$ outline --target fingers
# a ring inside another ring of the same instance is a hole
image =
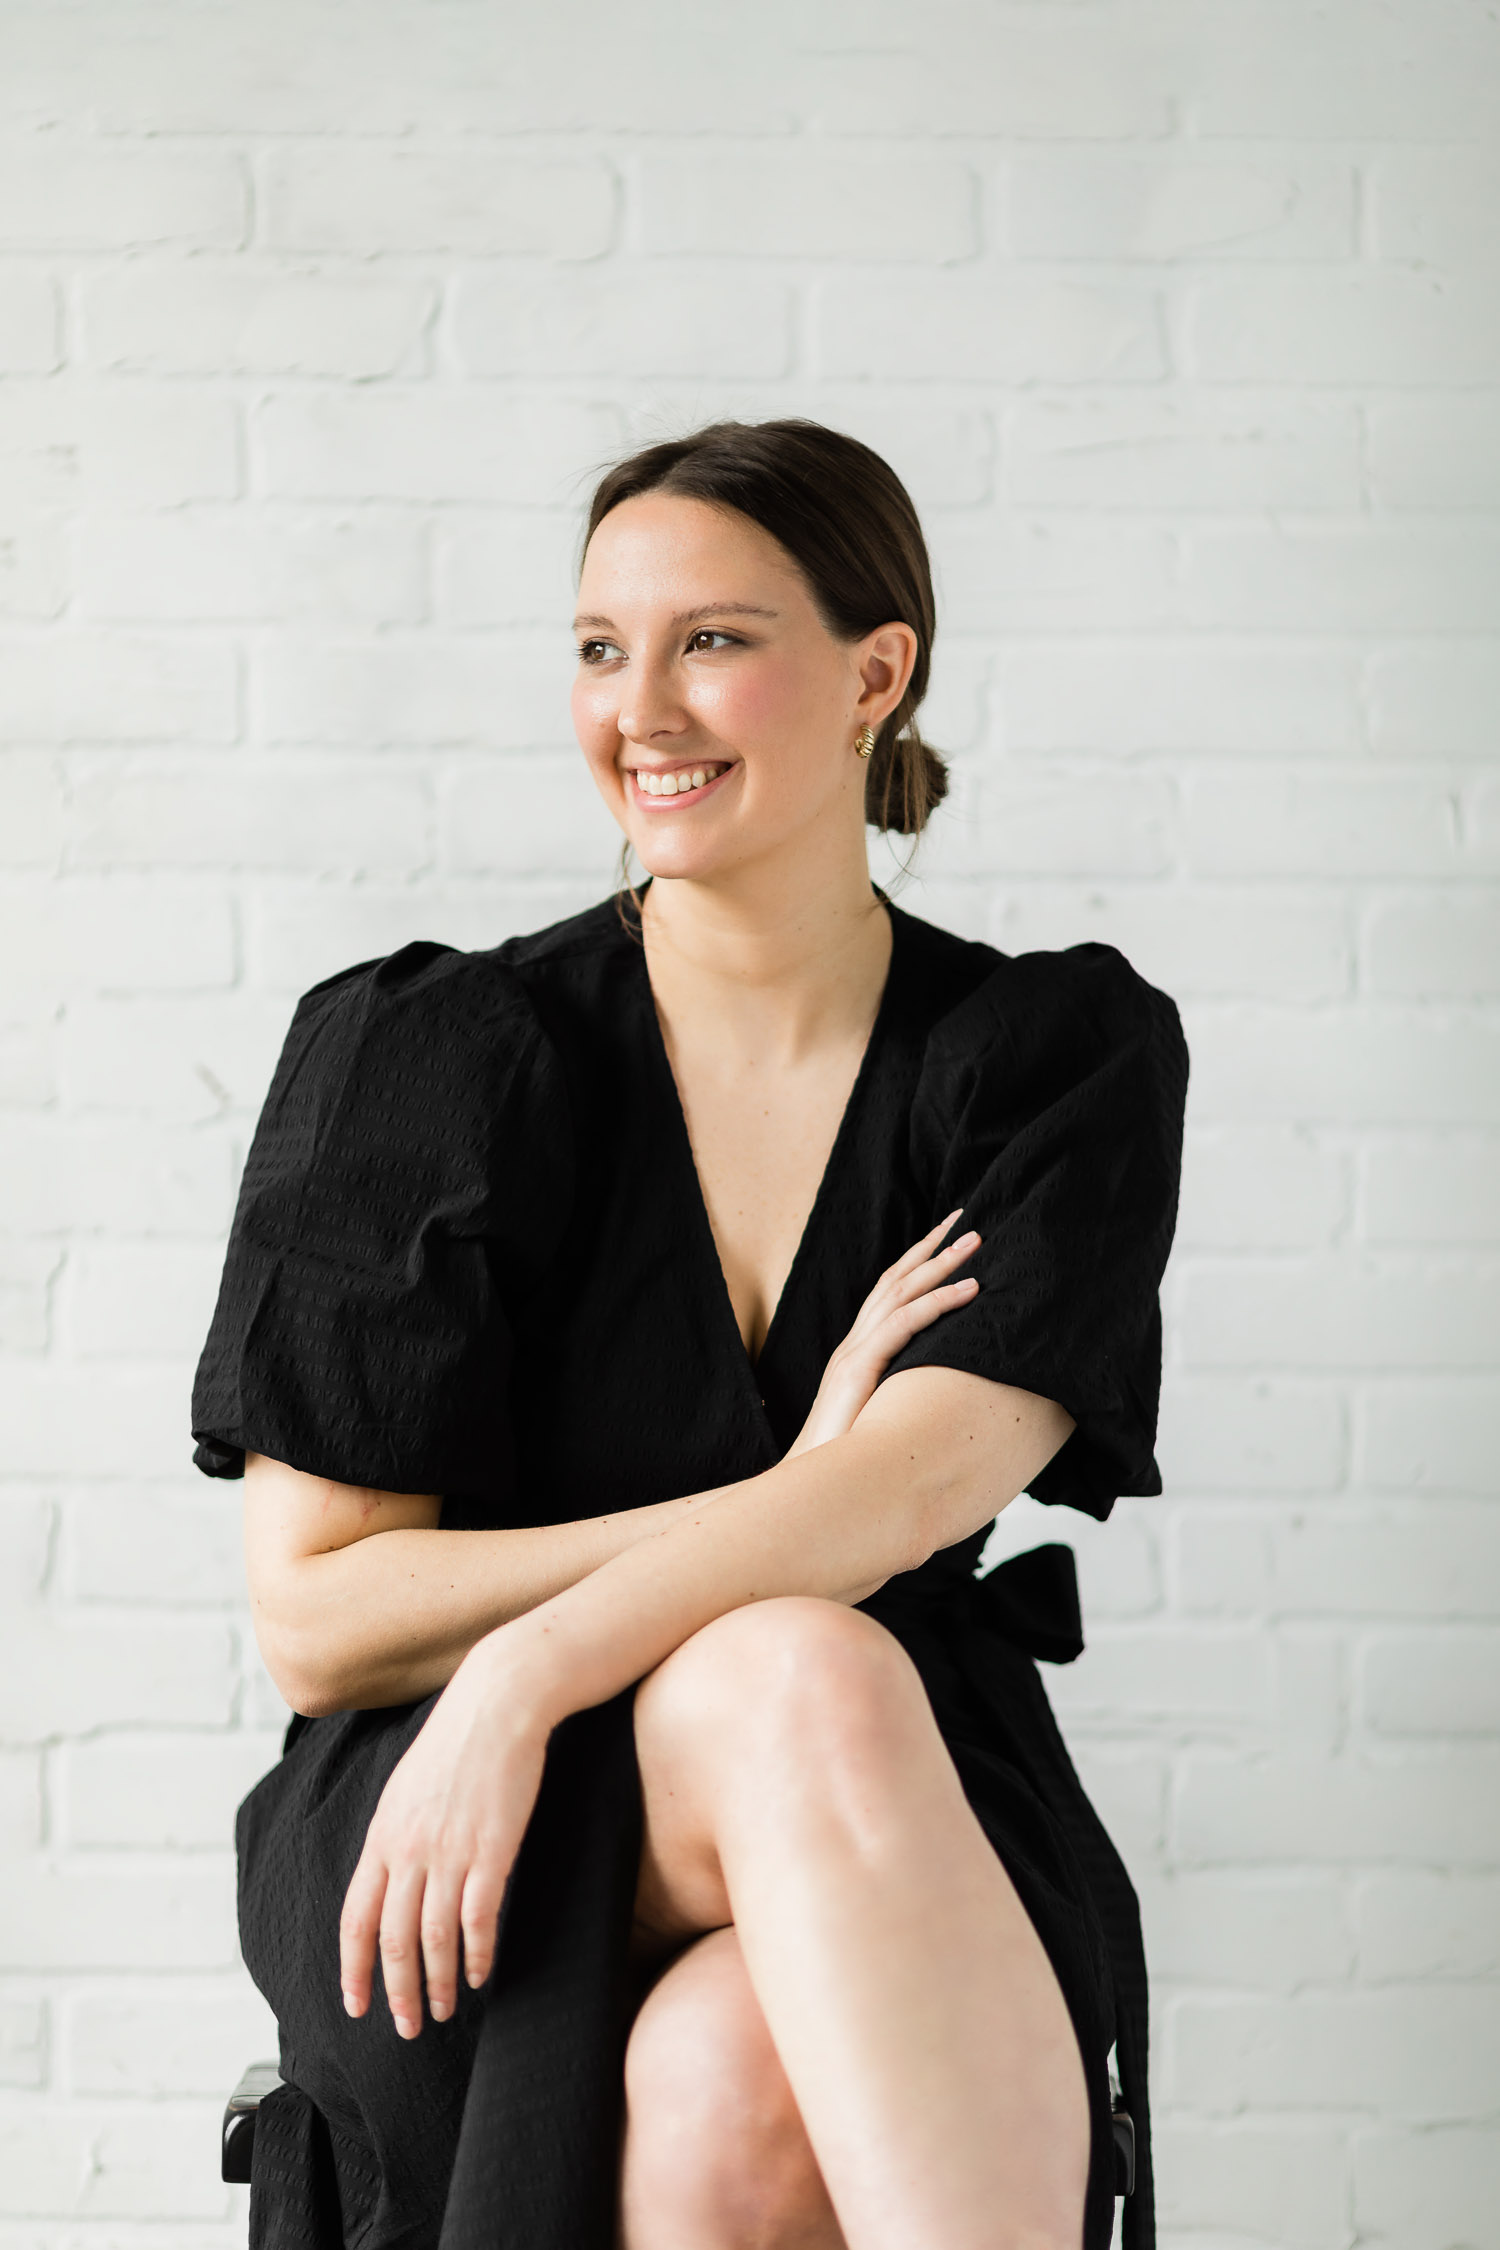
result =
[[[496,1866],[482,1864],[471,1867],[463,1887],[461,1913],[466,1982],[476,1989],[484,1983],[492,1968],[496,1944],[498,1919],[504,1887],[504,1877]]]
[[[420,1921],[421,1951],[425,1972],[428,2007],[434,2022],[448,2021],[456,2005],[460,1900],[463,1886],[460,1872],[429,1868],[422,1899]]]
[[[372,1972],[387,1877],[384,1859],[367,1849],[360,1859],[346,1896],[340,1923],[341,1988],[346,2011],[353,2017],[363,2017],[370,2003]]]
[[[951,1212],[914,1245],[881,1276],[882,1283],[901,1279],[929,1258],[962,1213],[961,1207]]]
[[[379,1947],[387,2000],[399,2036],[413,2040],[420,2031],[422,2019],[422,1976],[421,1913],[427,1870],[417,1867],[390,1872],[380,1918]]]

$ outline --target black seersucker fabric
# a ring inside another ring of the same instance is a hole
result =
[[[1116,1495],[1159,1491],[1153,1448],[1161,1362],[1157,1290],[1174,1223],[1187,1060],[1174,1008],[1105,946],[1009,958],[893,910],[892,966],[871,1040],[760,1360],[746,1358],[722,1278],[638,943],[612,900],[548,931],[473,955],[423,943],[325,982],[299,1004],[251,1152],[192,1410],[199,1467],[234,1478],[250,1449],[341,1482],[442,1495],[444,1525],[479,1528],[573,1520],[741,1480],[780,1459],[810,1407],[823,1367],[880,1270],[956,1203],[982,1232],[976,1299],[920,1335],[893,1366],[949,1365],[1058,1399],[1077,1429],[1035,1486],[1037,1497],[1107,1517]],[[342,1897],[384,1783],[431,1703],[293,1723],[285,1756],[240,1808],[240,1911],[245,1957],[281,2023],[285,2087],[257,2140],[251,2239],[272,2250],[610,2250],[622,2056],[632,1998],[625,1953],[639,1840],[639,1791],[627,1695],[560,1727],[509,1896],[491,1984],[411,2045],[398,2040],[382,2004],[353,2024],[338,2000],[337,1927]],[[980,1535],[888,1585],[866,1605],[913,1654],[969,1799],[1041,1935],[1079,2032],[1095,2126],[1085,2250],[1104,2250],[1113,2215],[1106,2053],[1114,2041],[1141,2149],[1126,2250],[1152,2250],[1145,1967],[1130,1883],[1069,1762],[1032,1658],[1077,1652],[1068,1557],[974,1581]]]

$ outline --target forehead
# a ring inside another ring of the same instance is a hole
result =
[[[741,513],[678,494],[648,493],[620,504],[603,519],[590,541],[581,571],[580,592],[647,603],[662,600],[677,604],[688,591],[698,600],[743,599],[758,591],[782,601],[808,598],[801,576],[790,556],[768,532]]]

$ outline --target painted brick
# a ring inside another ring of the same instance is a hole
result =
[[[1441,1245],[1464,1246],[1500,1243],[1500,1149],[1492,1136],[1410,1134],[1374,1138],[1363,1153],[1359,1202],[1360,1237],[1373,1245]]]
[[[422,281],[369,277],[343,272],[292,272],[243,264],[151,261],[97,274],[83,287],[81,319],[87,364],[110,371],[164,373],[226,371],[254,375],[339,376],[356,379],[408,372],[422,364],[424,332],[435,308],[432,290]]]
[[[1201,1122],[1347,1123],[1367,1127],[1421,1124],[1474,1125],[1500,1120],[1500,1027],[1480,1011],[1452,1009],[1439,1012],[1413,1005],[1373,1004],[1358,1011],[1197,1005],[1186,1010],[1194,1073],[1194,1115]]]
[[[1143,1923],[1152,1976],[1169,1986],[1208,1985],[1286,1993],[1345,1980],[1353,1967],[1355,1954],[1349,1913],[1340,1879],[1327,1874],[1185,1872],[1145,1884],[1142,1894]]]
[[[915,278],[902,291],[902,318],[894,321],[885,297],[853,282],[830,282],[819,290],[814,313],[814,361],[821,376],[891,379],[948,378],[960,368],[968,380],[1013,383],[1153,382],[1167,373],[1159,303],[1151,287],[1113,280],[1092,282],[1069,275],[998,269],[978,292],[969,278]]]
[[[1184,1608],[1287,1617],[1450,1619],[1500,1617],[1500,1531],[1481,1506],[1425,1502],[1419,1511],[1394,1512],[1389,1502],[1333,1505],[1323,1500],[1314,1510],[1268,1514],[1263,1502],[1254,1516],[1191,1511],[1176,1526],[1173,1584]]]
[[[75,2092],[86,2095],[131,2097],[137,2100],[192,2095],[222,2098],[252,2057],[277,2053],[275,2020],[259,1994],[242,1975],[165,1991],[160,1985],[137,1983],[85,1989],[69,1999],[63,2013],[61,2041],[68,2081]]]
[[[155,1606],[223,1605],[243,1598],[240,1486],[201,1480],[188,1469],[185,1447],[180,1454],[184,1476],[195,1488],[178,1498],[178,1487],[77,1486],[62,1495],[59,1552],[60,1585],[67,1599],[83,1603],[149,1603]]]
[[[110,146],[92,139],[51,137],[11,140],[0,158],[0,249],[133,249],[162,243],[221,248],[243,243],[248,221],[248,184],[240,161],[230,149]]]
[[[72,1355],[81,1360],[108,1358],[135,1360],[162,1357],[181,1362],[196,1354],[212,1314],[222,1262],[221,1246],[215,1241],[196,1243],[115,1241],[78,1246],[69,1261],[61,1308],[62,1331]]]
[[[862,8],[845,12],[844,38],[836,39],[829,11],[819,15],[821,56],[810,57],[806,67],[812,122],[830,133],[885,139],[922,135],[942,140],[976,135],[1041,141],[1153,139],[1169,130],[1174,75],[1150,43],[1134,40],[1119,23],[1064,13],[1029,11],[995,15],[969,10],[952,21],[953,40],[913,46],[909,17],[893,16],[883,41],[871,52],[871,12]]]
[[[1360,426],[1348,405],[1209,392],[1164,397],[1141,391],[1117,397],[1071,396],[1016,404],[1005,423],[1005,490],[1017,504],[1028,507],[1191,511],[1287,509],[1333,510],[1358,508],[1361,496]]]
[[[648,254],[747,255],[941,263],[966,258],[978,250],[976,181],[966,165],[917,156],[897,144],[872,157],[840,147],[791,147],[764,153],[721,145],[705,150],[684,148],[643,158],[636,170],[639,247]]]
[[[180,869],[266,866],[394,871],[422,866],[428,855],[428,790],[421,776],[405,771],[355,772],[335,758],[238,760],[231,768],[194,764],[109,765],[80,774],[73,792],[75,865],[100,868],[143,868],[154,864]]]
[[[285,144],[268,152],[261,175],[266,241],[273,248],[295,252],[389,253],[404,254],[438,250],[479,257],[517,255],[591,260],[610,249],[615,227],[616,188],[608,168],[596,161],[534,159],[502,153],[493,146],[416,149],[325,141]]]
[[[1169,2122],[1160,2134],[1154,2159],[1163,2184],[1159,2194],[1159,2218],[1170,2230],[1213,2229],[1226,2209],[1235,2212],[1237,2234],[1285,2246],[1285,2250],[1326,2250],[1329,2244],[1346,2239],[1348,2140],[1341,2128],[1299,2124],[1278,2129],[1257,2123],[1217,2126]]]
[[[788,373],[791,353],[790,301],[783,283],[725,276],[710,267],[694,273],[690,287],[645,270],[533,279],[519,273],[465,273],[455,285],[451,317],[452,342],[459,364],[466,372],[492,377],[582,375],[764,377]]]
[[[407,623],[421,619],[428,601],[425,545],[420,527],[362,512],[357,520],[255,520],[239,512],[93,518],[83,526],[77,581],[79,612],[102,619],[301,620],[313,607],[333,625]]]
[[[1487,2116],[1500,2096],[1500,2051],[1493,2038],[1493,1997],[1482,1990],[1450,1993],[1300,1994],[1294,1999],[1185,1999],[1176,2004],[1170,2018],[1168,2083],[1176,2099],[1206,2112],[1233,2111],[1244,2105],[1281,2110],[1375,2110],[1416,2123]]]
[[[54,1101],[56,1093],[56,1041],[52,1025],[0,1029],[0,1109],[39,1108]]]
[[[1362,2240],[1403,2250],[1449,2250],[1452,2245],[1482,2244],[1494,2216],[1494,2182],[1500,2170],[1500,2133],[1493,2126],[1459,2127],[1439,2126],[1408,2132],[1376,2128],[1356,2134],[1353,2144],[1354,2215]]]
[[[78,2110],[59,2118],[0,2127],[0,2213],[6,2216],[52,2212],[80,2219],[117,2218],[147,2219],[156,2224],[226,2216],[230,2192],[219,2184],[210,2165],[184,2166],[180,2149],[212,2135],[216,2129],[215,2106],[206,2102],[191,2110],[140,2106],[126,2112]]]
[[[1172,861],[1177,804],[1171,781],[1158,776],[1075,775],[1017,763],[985,769],[978,790],[978,817],[972,823],[963,855],[1002,875],[1146,876],[1163,874]]]
[[[515,761],[490,761],[454,771],[446,789],[440,814],[443,864],[454,869],[517,874],[533,864],[539,837],[551,867],[593,879],[596,895],[603,895],[612,882],[621,844],[621,834],[577,754]]]
[[[0,1242],[0,1349],[29,1354],[45,1352],[53,1334],[53,1301],[64,1263],[59,1247],[38,1242]]]
[[[253,905],[247,933],[247,959],[256,988],[294,995],[354,962],[381,957],[418,938],[434,939],[467,950],[488,950],[506,937],[546,927],[596,902],[600,894],[598,868],[575,877],[503,879],[483,872],[440,883],[394,887],[365,882],[339,889],[324,884],[263,888]]]
[[[1173,1845],[1181,1865],[1389,1863],[1400,1866],[1491,1867],[1500,1855],[1500,1759],[1489,1747],[1437,1750],[1425,1744],[1417,1755],[1374,1758],[1187,1753],[1177,1769]]]
[[[996,668],[1004,740],[1014,748],[1125,754],[1332,756],[1358,747],[1357,673],[1350,658],[1339,652],[1278,642],[1088,639],[1069,636],[1065,642],[1010,640]]]
[[[1371,488],[1378,502],[1388,507],[1466,511],[1500,507],[1500,432],[1489,396],[1445,398],[1440,405],[1422,398],[1384,401],[1370,415]]]
[[[1059,1671],[1050,1684],[1050,1699],[1060,1715],[1075,1719],[1108,1716],[1116,1722],[1169,1717],[1192,1728],[1214,1728],[1228,1721],[1264,1721],[1272,1705],[1272,1648],[1259,1630],[1238,1631],[1219,1624],[1203,1629],[1176,1622],[1168,1626],[1116,1624],[1092,1632],[1083,1658]]]
[[[1362,1647],[1357,1675],[1360,1717],[1374,1734],[1391,1737],[1420,1736],[1456,1737],[1500,1734],[1500,1631],[1472,1626],[1461,1628],[1449,1622],[1437,1631],[1379,1634]]]
[[[1112,630],[1164,622],[1169,611],[1173,550],[1168,535],[1154,529],[1111,525],[1087,529],[1070,519],[990,523],[970,512],[928,520],[945,626],[952,632],[993,636],[1056,630],[1066,616],[1074,629]]]
[[[36,1849],[41,1843],[45,1817],[43,1771],[43,1752],[39,1749],[6,1749],[0,1752],[0,1852],[11,1857]]]
[[[58,861],[66,832],[62,771],[58,759],[46,753],[12,750],[0,757],[0,862],[9,867],[54,867]]]
[[[45,2084],[48,2060],[48,2018],[46,2002],[37,2000],[7,1999],[0,2002],[0,2085],[9,2088],[35,2088]]]
[[[224,1134],[171,1131],[158,1122],[146,1125],[41,1119],[15,1114],[0,1117],[0,1227],[19,1235],[110,1230],[222,1236],[231,1217],[234,1185],[233,1149]]]
[[[1011,168],[1008,199],[1010,248],[1018,256],[1066,260],[1341,259],[1353,253],[1355,227],[1355,179],[1351,165],[1317,160],[1293,166],[1272,159],[1193,162],[1174,151],[1171,157],[1070,155],[1022,159]]]
[[[552,507],[576,500],[581,468],[614,453],[621,443],[621,417],[610,408],[572,400],[431,387],[406,393],[291,392],[270,396],[251,424],[270,494],[295,498],[347,500],[381,499]]]
[[[1347,1165],[1339,1153],[1286,1128],[1243,1128],[1193,1134],[1186,1153],[1177,1240],[1182,1249],[1301,1250],[1330,1240],[1346,1220],[1349,1203]]]
[[[1489,266],[1493,257],[1493,229],[1486,221],[1500,198],[1500,163],[1491,146],[1457,146],[1442,148],[1382,151],[1367,175],[1374,249],[1381,259],[1446,270]]]
[[[220,743],[233,738],[237,725],[237,675],[232,649],[211,640],[153,638],[137,634],[71,633],[64,639],[43,638],[9,643],[0,670],[0,742]]]
[[[1370,911],[1363,933],[1362,958],[1364,980],[1373,992],[1398,996],[1482,996],[1500,993],[1500,898],[1485,893],[1471,894],[1450,891],[1440,896],[1399,898],[1382,902]]]
[[[1301,141],[1479,139],[1489,130],[1499,73],[1493,25],[1456,0],[1405,1],[1378,14],[1343,4],[1311,17],[1293,0],[1232,0],[1215,17],[1215,37],[1197,39],[1178,51],[1177,85],[1197,131],[1211,138],[1268,138]],[[1285,67],[1294,52],[1296,69]]]
[[[1500,1973],[1500,1877],[1493,1875],[1468,1877],[1423,1871],[1385,1871],[1362,1880],[1356,1893],[1355,1918],[1361,1980],[1370,1983],[1431,1978],[1492,1978]]]
[[[384,744],[465,744],[512,749],[572,742],[568,702],[575,660],[565,630],[475,637],[414,636],[362,645],[319,646],[286,638],[267,647],[260,667],[257,698],[264,734],[272,743],[315,742],[369,749]]]
[[[197,883],[113,874],[102,878],[76,877],[60,883],[16,880],[0,898],[0,998],[62,992],[81,986],[109,990],[204,988],[232,983],[237,966],[232,902],[221,891]]]
[[[1183,576],[1183,610],[1190,622],[1213,629],[1232,618],[1241,629],[1299,632],[1487,632],[1500,622],[1500,533],[1482,520],[1441,525],[1407,519],[1397,531],[1362,525],[1356,532],[1321,524],[1293,532],[1282,526],[1191,531]]]
[[[1246,268],[1229,277],[1204,280],[1192,293],[1187,332],[1191,371],[1202,381],[1238,383],[1436,385],[1494,382],[1500,375],[1500,330],[1487,287],[1476,279],[1449,279],[1427,271],[1352,266],[1344,271],[1309,265],[1261,272]]]
[[[95,1740],[71,1744],[62,1753],[59,1781],[60,1838],[67,1846],[178,1850],[223,1850],[233,1841],[235,1808],[276,1761],[281,1743],[276,1733],[176,1731],[152,1734],[110,1733]],[[163,2092],[213,2090],[178,2084],[150,2089]],[[127,2090],[95,2085],[84,2090]]]
[[[97,1727],[183,1723],[226,1725],[230,1716],[231,1652],[228,1630],[221,1620],[180,1616],[154,1618],[144,1635],[138,1619],[117,1613],[86,1617],[7,1605],[7,1637],[12,1654],[0,1692],[0,1739],[20,1744]]]
[[[1500,651],[1491,641],[1450,642],[1384,646],[1372,652],[1368,664],[1373,748],[1390,756],[1493,757],[1500,739]]]
[[[1296,891],[1268,895],[1266,887],[1135,885],[1102,889],[1019,883],[1002,894],[990,916],[987,935],[1005,951],[1058,950],[1088,940],[1114,944],[1146,979],[1178,998],[1252,996],[1290,1001],[1332,999],[1348,993],[1353,980],[1353,945],[1346,912],[1337,900]],[[1254,1228],[1258,1174],[1233,1184],[1242,1223]]]
[[[556,636],[572,610],[579,525],[572,512],[492,511],[445,522],[437,533],[434,562],[436,611],[442,622],[463,626],[547,625]]]
[[[1205,1261],[1186,1272],[1179,1312],[1188,1341],[1189,1366],[1293,1367],[1310,1370],[1352,1368],[1478,1368],[1492,1365],[1500,1304],[1500,1262],[1390,1254],[1377,1259],[1365,1256],[1249,1262]]]
[[[0,374],[46,374],[58,365],[61,339],[60,308],[54,284],[46,274],[23,267],[11,267],[0,274]]]
[[[182,1370],[91,1368],[82,1373],[55,1361],[38,1363],[19,1358],[0,1362],[0,1455],[10,1476],[117,1476],[124,1460],[140,1475],[170,1474],[181,1469],[184,1459]],[[134,1669],[140,1637],[137,1632],[120,1655]],[[44,1648],[49,1673],[58,1649]]]
[[[1345,1412],[1333,1386],[1268,1380],[1259,1375],[1237,1378],[1194,1376],[1190,1381],[1174,1374],[1164,1383],[1159,1454],[1170,1488],[1197,1493],[1248,1491],[1313,1492],[1335,1489],[1344,1479],[1347,1456]]]
[[[1490,1376],[1473,1379],[1398,1380],[1389,1378],[1372,1387],[1362,1403],[1358,1441],[1362,1474],[1370,1484],[1390,1490],[1469,1492],[1494,1496],[1495,1461],[1500,1457],[1500,1386]]]

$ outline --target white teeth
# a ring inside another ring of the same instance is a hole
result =
[[[672,796],[703,788],[727,769],[721,764],[666,773],[640,769],[635,770],[635,779],[642,792],[655,797]]]

